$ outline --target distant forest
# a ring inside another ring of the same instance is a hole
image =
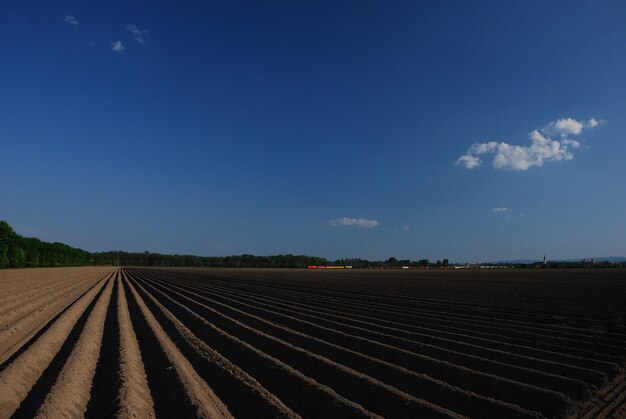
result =
[[[330,262],[323,258],[300,255],[255,256],[249,255],[218,257],[204,257],[189,255],[168,255],[144,252],[145,253],[116,251],[92,253],[60,243],[48,243],[35,238],[27,238],[17,234],[7,222],[0,220],[0,268],[45,267],[98,265],[129,266],[188,267],[231,267],[264,268],[305,268],[310,265],[324,265]]]
[[[403,266],[420,267],[448,267],[447,259],[431,263],[427,260],[414,261],[406,260],[398,260],[392,257],[385,261],[370,261],[356,258],[340,259],[332,261],[325,258],[290,254],[285,255],[257,256],[248,254],[220,257],[208,257],[188,255],[167,255],[156,253],[132,253],[120,251],[109,251],[111,252],[96,253],[92,254],[94,264],[101,265],[128,266],[171,267],[203,267],[238,268],[306,268],[310,266],[350,266],[355,269],[362,268],[398,268]]]
[[[341,259],[332,261],[325,258],[302,255],[286,255],[256,256],[247,254],[221,257],[211,257],[188,255],[169,255],[156,253],[113,251],[92,253],[60,243],[48,243],[35,238],[27,238],[17,234],[6,221],[0,221],[0,268],[43,267],[100,265],[127,266],[174,267],[217,267],[240,268],[305,268],[312,265],[317,266],[337,265],[358,268],[390,268],[406,266],[417,267],[448,267],[448,259],[432,263],[425,259],[417,261],[401,260],[392,257],[384,261],[370,261],[363,259]]]
[[[219,257],[209,257],[189,255],[169,255],[149,252],[139,253],[116,251],[92,253],[92,263],[98,265],[129,266],[170,267],[221,267],[244,268],[305,268],[310,265],[321,265],[329,263],[325,258],[307,256],[303,255],[290,255],[258,256],[246,255]]]
[[[62,243],[50,243],[44,242],[36,238],[27,238],[17,234],[7,222],[0,220],[0,268],[43,267],[68,266],[80,266],[89,265],[92,259],[91,253],[80,249],[74,248]]]
[[[170,255],[146,252],[135,252],[113,251],[92,253],[60,243],[48,243],[35,238],[27,238],[17,234],[7,222],[0,220],[0,268],[45,267],[100,265],[123,266],[178,267],[254,268],[305,268],[309,266],[349,266],[356,269],[371,268],[375,269],[408,267],[415,268],[446,268],[451,266],[448,259],[438,260],[434,262],[427,259],[415,260],[399,260],[393,257],[383,261],[372,261],[358,258],[340,259],[333,261],[325,258],[290,254],[285,255],[257,256],[247,254],[221,257],[211,257],[188,255]],[[626,262],[604,262],[596,263],[592,260],[585,260],[578,262],[551,262],[543,266],[539,264],[507,263],[472,265],[465,265],[465,267],[496,268],[522,268],[535,267],[558,268],[593,267],[626,267]]]

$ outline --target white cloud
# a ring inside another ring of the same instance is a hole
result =
[[[118,53],[122,53],[125,49],[125,48],[121,41],[117,41],[115,42],[111,42],[112,46],[112,50]]]
[[[462,164],[463,166],[464,164],[467,169],[472,169],[477,167],[481,165],[481,161],[479,157],[469,155],[465,155],[460,157],[459,157],[456,162],[457,165]]]
[[[508,211],[508,208],[506,207],[495,207],[497,208],[492,208],[493,213],[494,212],[498,212],[500,213]]]
[[[541,131],[548,135],[559,135],[562,137],[566,137],[569,135],[580,135],[584,129],[592,129],[599,125],[601,121],[591,118],[587,122],[581,121],[571,118],[563,118],[552,122]]]
[[[546,134],[551,135],[559,135],[565,137],[571,134],[575,135],[579,135],[582,131],[585,126],[584,123],[572,118],[563,118],[552,122],[545,128],[543,130]]]
[[[498,143],[494,141],[486,143],[476,143],[471,146],[469,152],[472,154],[481,154],[489,152],[493,150],[497,147]]]
[[[593,128],[597,126],[601,121],[596,120],[595,118],[591,118],[587,123],[586,126],[590,128]]]
[[[532,131],[529,135],[529,145],[522,146],[509,144],[505,142],[498,142],[474,143],[468,150],[467,154],[457,158],[456,165],[463,165],[468,169],[479,167],[482,163],[479,155],[488,154],[493,154],[493,167],[497,169],[526,170],[533,166],[541,167],[546,162],[554,162],[574,159],[572,150],[580,148],[580,142],[569,138],[568,135],[579,135],[586,129],[591,129],[599,125],[599,121],[593,118],[586,123],[570,118],[564,118],[552,122],[542,129]],[[559,136],[556,140],[549,136]]]
[[[410,230],[411,228],[411,227],[407,225],[402,228],[405,230]]]
[[[567,138],[561,141],[562,144],[569,145],[576,149],[580,147],[580,142],[576,140],[572,140]]]
[[[144,29],[140,29],[135,25],[131,24],[127,24],[126,30],[132,33],[135,40],[141,44],[145,43],[145,37],[148,33],[148,31]]]
[[[379,222],[375,220],[370,220],[363,218],[353,218],[341,217],[343,218],[338,218],[329,222],[330,225],[335,227],[340,226],[351,226],[363,228],[372,228],[378,226]]]
[[[73,26],[77,26],[78,25],[78,21],[77,20],[74,16],[68,15],[66,15],[64,19],[64,21],[68,23]]]

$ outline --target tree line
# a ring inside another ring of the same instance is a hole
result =
[[[448,259],[433,263],[425,259],[419,260],[399,260],[393,257],[383,261],[373,261],[357,258],[346,258],[332,261],[321,257],[288,254],[284,255],[258,256],[249,254],[226,256],[167,255],[161,253],[113,251],[92,253],[60,243],[48,243],[35,238],[29,238],[18,235],[7,222],[0,220],[0,268],[43,267],[100,265],[123,266],[176,267],[251,268],[306,268],[311,265],[318,266],[338,265],[351,266],[356,269],[363,268],[400,268],[404,266],[415,267],[448,267]]]
[[[92,257],[90,253],[80,249],[74,248],[62,243],[50,243],[44,242],[36,238],[27,238],[17,234],[7,222],[0,220],[0,268],[45,267],[68,266],[82,266],[90,264]]]
[[[331,263],[324,258],[301,255],[288,255],[256,256],[248,254],[220,257],[213,257],[189,255],[171,255],[147,252],[141,253],[137,252],[109,251],[109,252],[92,253],[93,264],[100,265],[127,266],[170,267],[203,267],[226,268],[305,268],[311,265],[323,265]]]
[[[415,268],[424,268],[428,267],[445,268],[450,266],[448,259],[439,260],[432,262],[427,259],[413,260],[399,260],[393,257],[383,261],[371,261],[359,258],[345,258],[334,260],[313,256],[288,254],[284,255],[258,256],[248,254],[218,257],[210,257],[190,255],[171,255],[147,252],[141,253],[135,252],[112,251],[92,254],[94,264],[99,265],[129,266],[168,267],[202,267],[225,268],[306,268],[310,266],[349,266],[355,269],[390,269],[406,267]]]
[[[312,256],[287,254],[283,255],[257,256],[248,254],[228,256],[169,255],[161,253],[113,251],[92,253],[60,243],[48,243],[35,238],[27,238],[17,234],[7,222],[0,220],[0,268],[45,267],[99,265],[122,266],[175,267],[251,268],[306,268],[310,266],[350,266],[355,269],[393,269],[406,267],[413,268],[446,268],[450,266],[448,259],[438,260],[434,262],[427,259],[408,260],[391,257],[385,260],[374,261],[358,258],[346,258],[335,260]],[[616,263],[606,262],[596,263],[584,260],[580,262],[550,262],[544,267],[553,268],[596,267],[626,267],[626,262]],[[493,266],[512,268],[524,268],[533,267],[533,264],[498,264]]]

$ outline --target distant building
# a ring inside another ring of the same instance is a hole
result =
[[[547,267],[547,259],[545,254],[544,254],[542,262],[533,262],[532,265],[533,268],[538,268]]]

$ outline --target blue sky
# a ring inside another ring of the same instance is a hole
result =
[[[326,257],[441,259],[476,261],[527,258],[569,258],[626,254],[626,141],[626,3],[619,1],[577,2],[568,1],[490,2],[441,1],[419,2],[194,2],[181,8],[172,2],[47,2],[7,1],[0,3],[0,215],[24,235],[65,242],[91,251],[118,249],[207,255],[301,253]]]

